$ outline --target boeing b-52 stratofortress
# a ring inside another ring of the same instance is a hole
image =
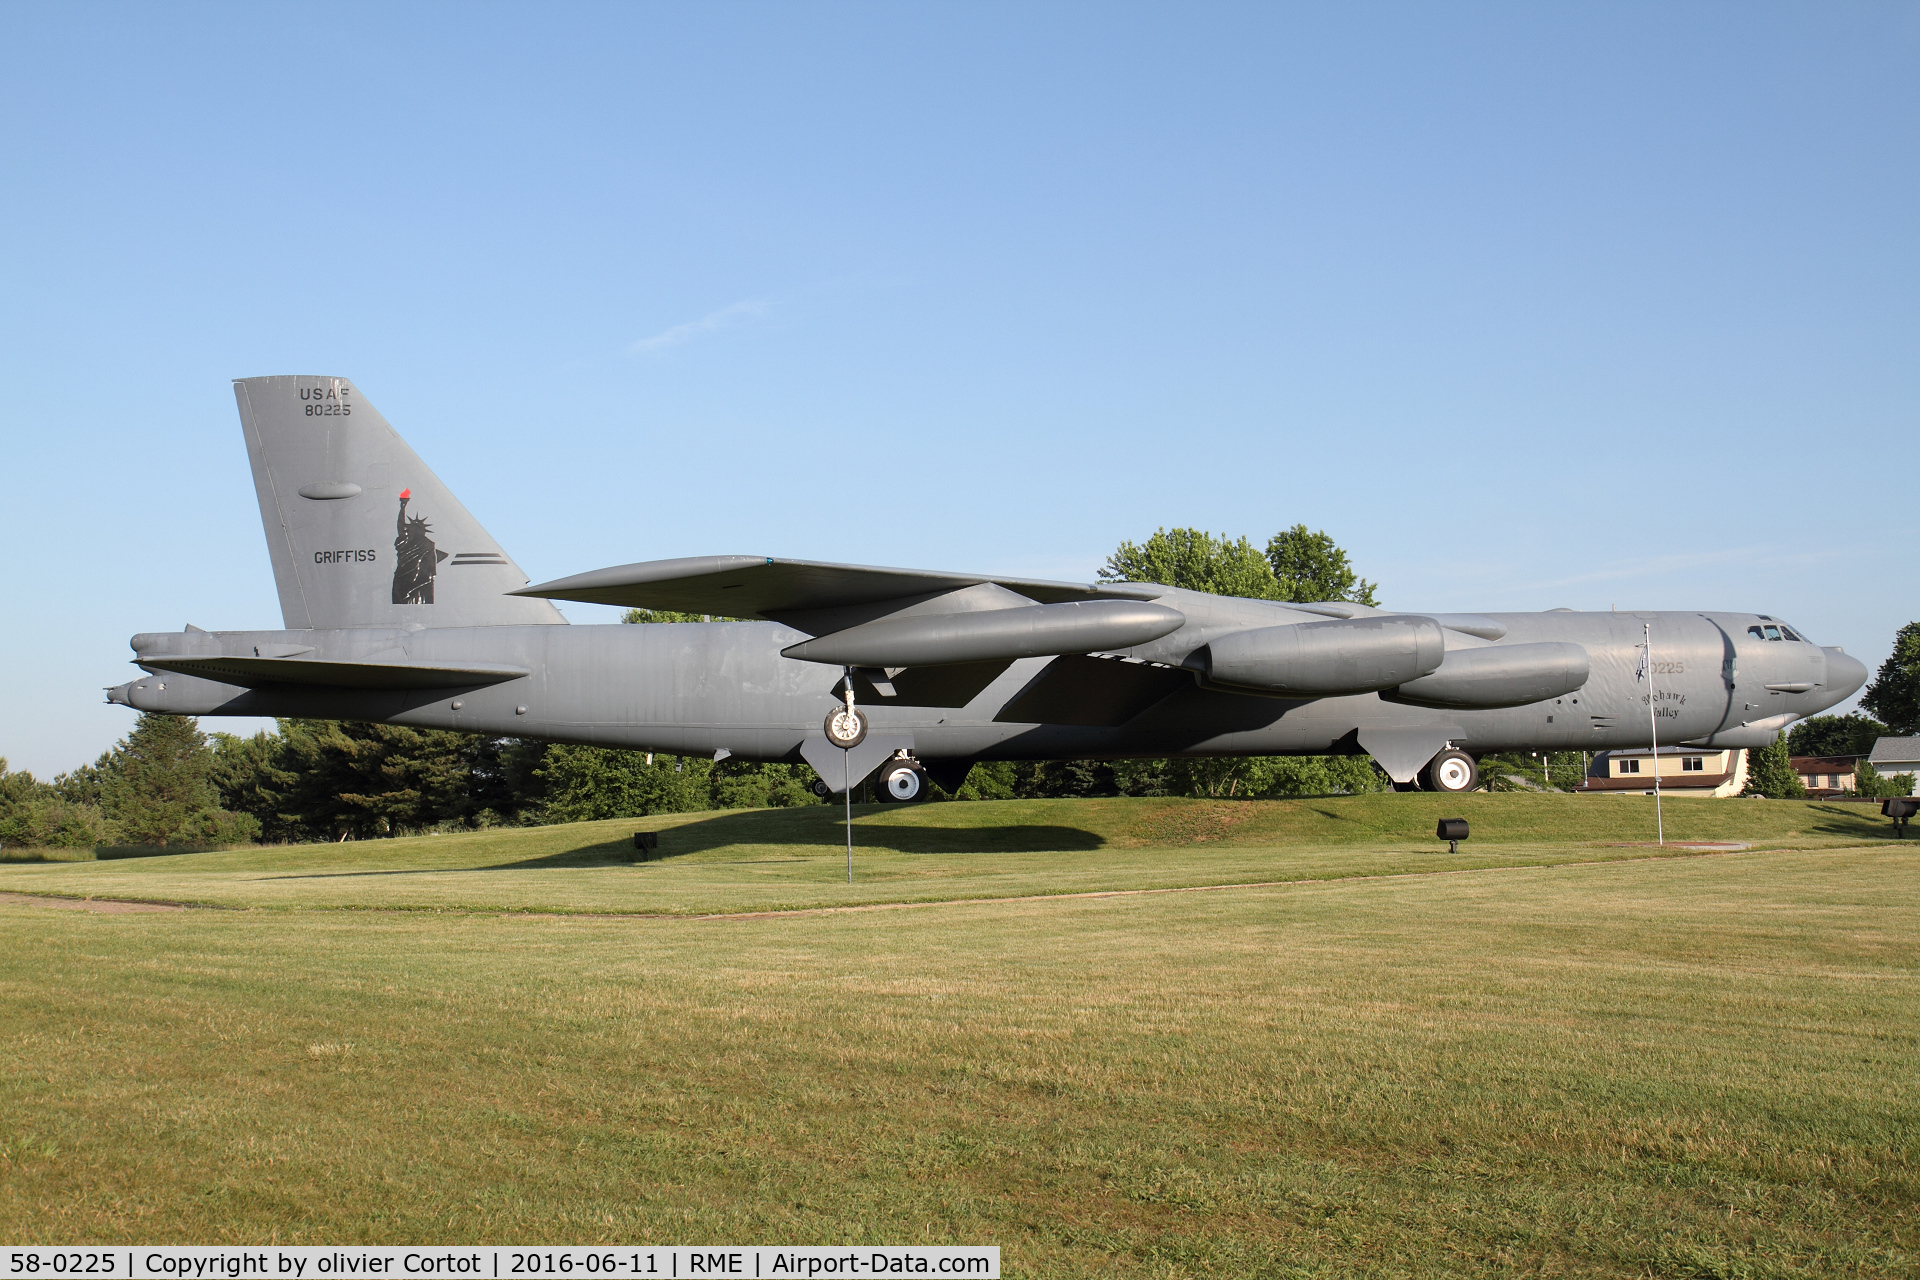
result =
[[[646,750],[810,763],[823,791],[841,792],[880,769],[878,795],[898,801],[922,798],[928,777],[951,791],[977,760],[1369,753],[1400,786],[1459,792],[1477,785],[1476,756],[1490,751],[1617,748],[1661,745],[1760,747],[1792,721],[1842,702],[1867,679],[1863,664],[1767,615],[1702,612],[1397,613],[1346,602],[1276,603],[1139,583],[1072,583],[727,554],[627,564],[530,586],[522,571],[346,379],[279,375],[234,383],[285,625],[283,630],[139,634],[130,642],[145,677],[109,690],[109,701],[160,714],[337,718]],[[650,625],[567,625],[551,599],[689,612],[739,621]]]

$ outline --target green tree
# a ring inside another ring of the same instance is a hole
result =
[[[267,839],[286,839],[278,809],[280,796],[295,783],[294,774],[277,768],[283,738],[262,730],[247,738],[219,731],[211,734],[212,764],[209,775],[225,809],[254,816]]]
[[[0,813],[30,802],[51,792],[51,788],[41,783],[29,771],[11,771],[5,758],[0,756]]]
[[[710,615],[706,615],[666,610],[650,610],[638,608],[632,608],[625,611],[621,619],[622,623],[633,624],[679,623],[697,623],[711,620]]]
[[[1869,760],[1863,759],[1856,763],[1854,795],[1865,798],[1887,798],[1913,795],[1914,791],[1914,774],[1880,775]]]
[[[472,757],[479,739],[467,734],[356,722],[286,719],[266,742],[224,744],[217,776],[224,795],[259,818],[268,839],[299,840],[369,839],[431,830],[451,824],[472,825],[483,807],[474,796]]]
[[[1018,778],[1016,761],[983,761],[973,765],[958,790],[950,794],[949,798],[959,800],[994,800],[1015,798]],[[949,795],[943,791],[939,791],[936,784],[936,794]]]
[[[40,782],[27,771],[10,771],[5,759],[0,757],[0,846],[11,848],[87,847],[111,842],[113,830],[96,803],[63,799],[55,787]]]
[[[1795,756],[1840,756],[1869,754],[1876,739],[1889,733],[1887,726],[1868,716],[1852,713],[1844,716],[1830,715],[1815,716],[1794,725],[1789,734],[1789,752]]]
[[[361,839],[452,827],[481,828],[536,818],[544,802],[544,784],[534,776],[548,749],[542,742],[346,722],[284,719],[275,733],[260,732],[249,738],[215,734],[211,776],[226,808],[255,816],[266,839],[276,841]]]
[[[62,800],[70,803],[99,805],[102,801],[105,781],[110,776],[113,766],[113,751],[101,753],[93,764],[78,766],[74,770],[57,775],[51,785],[56,795]]]
[[[811,768],[802,764],[762,763],[729,758],[713,765],[709,773],[708,794],[709,806],[716,809],[773,807],[797,807],[822,803],[808,788],[814,775]]]
[[[1086,798],[1118,795],[1119,791],[1112,763],[1100,760],[1072,759],[1036,762],[1027,785],[1038,795],[1068,798]]]
[[[543,818],[554,823],[644,816],[655,813],[704,811],[709,808],[709,785],[712,762],[701,758],[567,744],[550,745],[535,775],[544,788]]]
[[[1268,561],[1244,536],[1236,539],[1191,528],[1159,529],[1142,544],[1123,542],[1097,572],[1100,580],[1156,584],[1216,594],[1278,600],[1280,586]]]
[[[1882,665],[1862,696],[1860,706],[1885,722],[1892,736],[1920,736],[1920,622],[1909,622],[1896,633],[1892,652]]]
[[[82,798],[69,798],[57,784],[68,775],[63,775],[52,785],[39,782],[29,771],[10,771],[6,760],[0,757],[0,846],[15,848],[78,848],[112,843],[116,831],[99,806],[97,788]]]
[[[1262,797],[1276,798],[1295,796],[1360,794],[1388,790],[1391,782],[1368,756],[1282,756],[1266,758],[1267,766],[1265,785],[1259,793]]]
[[[101,785],[102,808],[124,841],[139,845],[224,844],[251,840],[260,830],[252,816],[224,810],[211,777],[215,756],[194,718],[143,713],[130,733],[112,751]]]
[[[1223,756],[1219,757],[1175,757],[1166,761],[1166,786],[1169,794],[1213,798],[1252,798],[1264,790],[1270,779],[1270,759],[1262,757]]]
[[[1346,553],[1324,531],[1310,532],[1303,523],[1271,537],[1265,553],[1278,588],[1273,598],[1299,603],[1349,601],[1377,608],[1376,584],[1360,578],[1351,566]]]
[[[1777,735],[1769,745],[1749,751],[1747,780],[1741,795],[1781,799],[1806,798],[1805,788],[1792,768],[1786,734]]]
[[[1581,752],[1561,751],[1544,754],[1521,752],[1489,754],[1478,761],[1482,783],[1488,791],[1519,791],[1537,789],[1572,792],[1584,781],[1587,764]]]

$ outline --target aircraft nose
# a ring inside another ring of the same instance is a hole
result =
[[[1866,683],[1869,673],[1863,663],[1836,648],[1828,647],[1824,649],[1826,659],[1827,691],[1837,702],[1851,696]]]

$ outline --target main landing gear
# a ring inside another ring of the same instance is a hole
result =
[[[1436,754],[1419,772],[1414,781],[1393,784],[1395,791],[1411,792],[1416,790],[1452,794],[1464,793],[1473,790],[1479,783],[1477,764],[1472,756],[1461,750],[1449,747]]]
[[[881,801],[909,803],[926,799],[929,793],[929,785],[923,768],[919,761],[905,756],[898,756],[884,763],[877,776],[876,793]]]
[[[1454,748],[1448,748],[1437,754],[1421,772],[1420,781],[1425,790],[1446,793],[1460,793],[1470,791],[1479,783],[1477,764],[1471,755]]]
[[[931,790],[924,768],[920,761],[907,756],[897,756],[881,766],[875,778],[875,793],[878,800],[884,802],[912,803],[930,798]],[[808,787],[814,795],[824,800],[836,794],[824,779],[816,778]]]

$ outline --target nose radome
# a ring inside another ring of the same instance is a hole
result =
[[[1864,664],[1835,647],[1825,647],[1827,692],[1837,702],[1851,696],[1865,684],[1869,674]]]

